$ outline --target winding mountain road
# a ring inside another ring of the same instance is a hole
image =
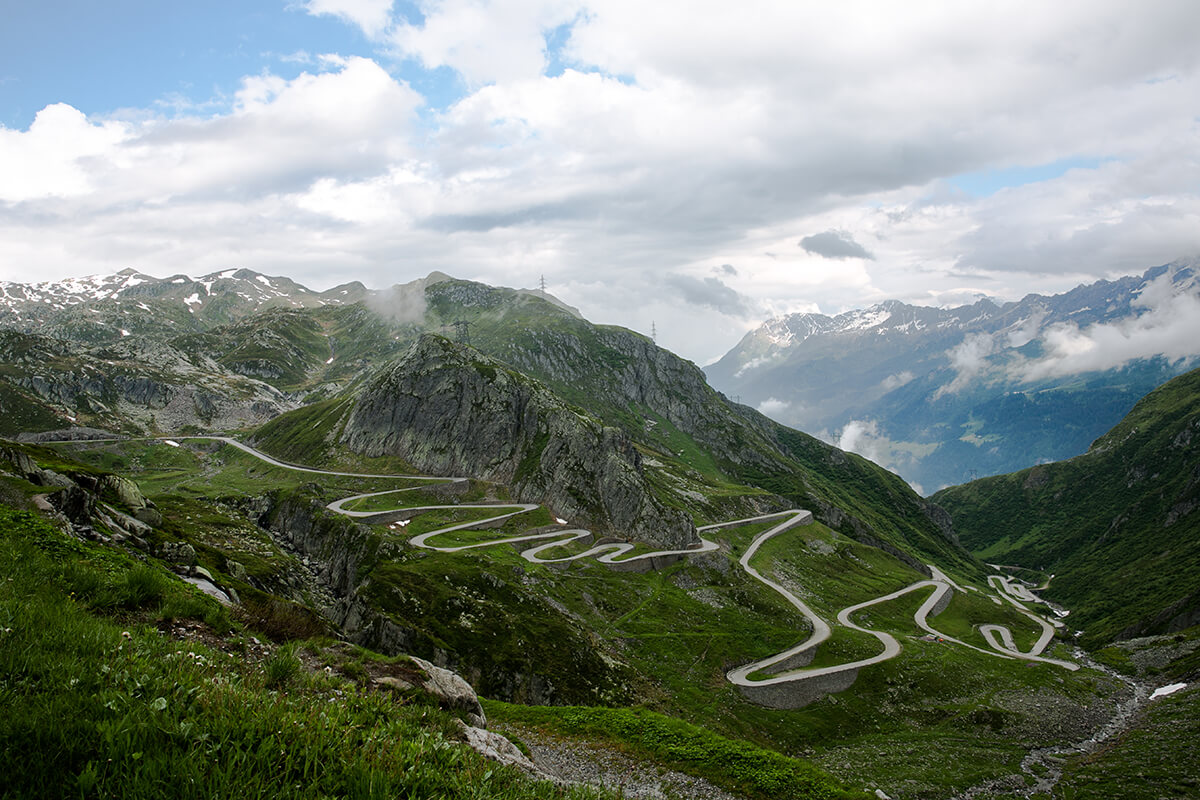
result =
[[[964,590],[935,566],[929,564],[930,577],[887,594],[842,609],[836,616],[837,624],[877,638],[882,650],[871,657],[825,667],[782,668],[790,660],[810,661],[802,656],[832,637],[832,626],[789,589],[759,572],[750,562],[764,543],[779,534],[813,521],[810,511],[795,509],[698,527],[697,534],[776,519],[780,522],[756,537],[738,561],[745,572],[780,595],[806,619],[813,630],[804,641],[778,654],[729,670],[727,680],[741,687],[769,687],[846,673],[891,659],[901,652],[901,643],[890,633],[863,627],[853,622],[852,617],[860,611],[924,589],[933,589],[912,617],[916,626],[942,643],[952,643],[994,657],[1042,662],[1075,671],[1079,664],[1041,656],[1053,639],[1058,620],[1048,621],[1023,604],[1037,599],[1025,586],[1000,575],[988,576],[989,585],[995,590],[995,602],[1006,601],[1042,629],[1040,636],[1028,651],[1020,651],[1009,628],[996,624],[979,625],[979,631],[992,650],[978,647],[935,630],[928,621],[946,607],[954,592]],[[700,534],[698,543],[688,547],[628,555],[637,545],[621,542],[600,544],[574,554],[557,557],[543,557],[544,552],[593,536],[587,529],[563,527],[559,529],[452,545],[438,545],[429,541],[442,535],[500,522],[537,509],[537,503],[425,505],[385,511],[354,511],[344,507],[354,501],[425,488],[414,486],[400,489],[358,494],[328,503],[328,510],[363,521],[385,522],[399,511],[409,514],[440,510],[485,509],[511,509],[487,518],[452,524],[411,537],[408,544],[440,552],[455,552],[501,545],[540,542],[520,552],[529,563],[554,564],[589,558],[612,565],[712,552],[721,546]],[[202,439],[220,441],[276,467],[331,476],[429,481],[429,484],[465,482],[468,478],[343,472],[313,468],[282,461],[227,436],[185,436],[176,439]],[[761,677],[750,677],[778,666],[784,670]]]
[[[776,535],[813,521],[812,513],[805,510],[791,510],[698,527],[697,534],[779,518],[778,524],[757,536],[738,561],[745,572],[786,599],[812,626],[808,639],[780,653],[729,671],[726,678],[738,686],[761,686],[781,684],[856,670],[893,658],[901,652],[901,644],[892,634],[859,626],[850,619],[857,612],[927,588],[934,590],[913,615],[915,625],[941,642],[956,644],[991,656],[1038,661],[1077,671],[1078,664],[1040,656],[1053,639],[1055,621],[1048,621],[1026,608],[1021,601],[1037,600],[1025,586],[998,575],[989,576],[989,584],[1006,600],[1041,628],[1043,633],[1027,653],[1019,650],[1008,627],[996,624],[980,625],[980,632],[993,650],[980,648],[936,630],[927,621],[946,607],[954,591],[964,591],[936,566],[928,565],[932,578],[841,610],[836,616],[839,625],[876,637],[883,649],[869,658],[818,668],[801,667],[758,678],[750,677],[815,649],[832,636],[831,626],[790,590],[759,572],[749,563],[763,544]],[[588,558],[611,565],[672,556],[697,554],[719,550],[719,543],[701,536],[698,544],[682,549],[667,549],[622,558],[636,546],[629,543],[605,543],[575,554],[554,558],[543,557],[541,553],[592,536],[586,529],[563,529],[448,546],[431,545],[430,540],[440,535],[504,520],[538,508],[535,504],[508,504],[516,510],[483,519],[446,526],[408,539],[411,545],[448,553],[493,546],[548,540],[520,552],[531,563],[559,563]],[[407,491],[412,488],[356,495],[327,504],[331,511],[358,518],[384,517],[388,512],[347,511],[345,504],[365,498]],[[496,508],[494,504],[420,505],[403,509],[407,513],[449,509]],[[265,455],[233,440],[224,439],[250,454]],[[291,466],[271,459],[272,464]]]

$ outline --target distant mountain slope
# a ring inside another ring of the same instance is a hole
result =
[[[208,428],[220,429],[253,426],[297,405],[270,384],[229,373],[205,353],[187,353],[165,342],[130,336],[107,344],[85,346],[51,337],[0,329],[0,435],[63,428],[78,424],[127,432],[178,432]]]
[[[360,302],[368,293],[360,283],[346,284],[318,294],[285,277],[269,277],[248,269],[230,269],[195,278],[180,274],[161,279],[128,269],[112,274],[31,284],[0,282],[0,324],[25,332],[36,332],[82,342],[104,342],[135,334],[176,335],[230,323],[268,308],[304,308]]]
[[[963,543],[984,560],[1045,570],[1055,574],[1045,595],[1076,610],[1071,624],[1084,629],[1089,642],[1177,630],[1200,622],[1200,459],[1200,369],[1170,381],[1143,398],[1123,420],[1080,457],[945,489],[931,498],[950,512]]]
[[[284,280],[233,269],[194,280],[180,276],[162,281],[134,273],[33,287],[5,285],[10,327],[53,329],[79,353],[117,353],[112,365],[142,371],[151,384],[182,399],[190,390],[211,399],[213,385],[225,384],[234,399],[249,386],[271,394],[275,403],[250,407],[272,412],[324,399],[349,398],[427,331],[467,339],[479,351],[541,382],[564,401],[583,409],[606,425],[620,429],[646,457],[646,478],[658,500],[711,520],[766,506],[795,505],[812,509],[820,520],[862,541],[887,547],[919,568],[928,560],[969,572],[978,568],[954,541],[944,519],[897,477],[871,463],[778,424],[712,390],[698,368],[630,330],[588,323],[577,311],[541,292],[491,287],[438,274],[377,292],[353,283],[318,294]],[[103,401],[104,414],[91,414],[97,394],[84,387],[55,396],[51,413],[105,427],[175,432],[185,428],[218,430],[250,423],[246,415],[214,414],[202,400],[196,411],[176,403],[168,415],[155,413],[156,398],[139,407]],[[291,457],[311,459],[312,438],[285,431],[289,424],[341,424],[345,403],[309,410],[280,420],[264,437],[284,447],[301,440],[307,448]],[[74,387],[75,360],[46,360],[41,364],[46,385]],[[54,426],[21,396],[12,398],[12,406],[41,430]],[[153,354],[135,368],[134,352]]]
[[[993,474],[1075,455],[1120,419],[1142,395],[1193,365],[1200,354],[1200,340],[1189,334],[1191,320],[1200,314],[1200,261],[1193,259],[1151,269],[1141,276],[1099,282],[1051,297],[1032,295],[1000,306],[987,299],[955,309],[917,307],[893,301],[832,317],[816,314],[796,314],[766,322],[706,371],[714,386],[790,426],[821,434],[894,470],[927,490],[962,482],[977,474]],[[1137,346],[1142,339],[1154,342],[1142,351]]]

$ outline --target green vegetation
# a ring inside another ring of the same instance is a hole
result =
[[[407,482],[393,478],[371,478],[319,475],[271,465],[244,451],[217,441],[202,439],[183,439],[177,448],[160,441],[141,441],[104,443],[82,442],[54,445],[61,451],[99,471],[122,471],[135,478],[148,496],[173,495],[194,498],[217,498],[251,496],[263,492],[265,487],[288,489],[316,483],[331,492],[331,497],[353,493],[390,490]]]
[[[1080,640],[1086,645],[1101,645],[1117,636],[1162,632],[1175,617],[1184,618],[1200,605],[1194,577],[1200,569],[1200,485],[1195,476],[1196,450],[1200,445],[1200,370],[1173,379],[1144,398],[1117,427],[1096,442],[1087,454],[1074,459],[989,478],[941,491],[932,498],[951,512],[963,543],[986,560],[1017,564],[1056,574],[1043,596],[1076,610],[1071,624],[1086,631]]]
[[[796,711],[778,711],[751,705],[724,678],[728,668],[790,647],[807,636],[807,624],[780,596],[743,573],[735,562],[756,535],[776,523],[754,523],[711,533],[724,547],[648,573],[617,571],[590,561],[554,566],[529,564],[512,547],[500,546],[450,554],[409,549],[404,543],[416,525],[443,525],[449,518],[433,513],[400,536],[365,534],[338,516],[336,539],[354,547],[359,579],[367,581],[361,599],[405,637],[405,650],[424,657],[453,652],[457,668],[483,695],[544,705],[548,701],[617,708],[637,704],[697,727],[735,747],[803,755],[847,780],[865,774],[885,790],[898,782],[923,787],[915,794],[944,792],[1013,770],[1022,752],[1007,738],[1034,725],[1032,711],[1012,698],[1045,692],[1079,704],[1112,690],[1092,674],[1071,675],[1048,665],[1025,666],[920,638],[910,619],[921,593],[859,614],[855,621],[893,631],[903,644],[901,657],[863,672],[851,689]],[[314,512],[335,496],[360,490],[364,481],[302,473],[282,474],[259,463],[252,478],[240,452],[202,441],[179,448],[144,442],[68,446],[91,467],[44,449],[35,452],[64,473],[118,468],[138,478],[167,518],[153,537],[188,541],[195,546],[200,562],[226,581],[236,559],[256,585],[236,583],[244,604],[236,617],[282,643],[323,634],[325,625],[301,604],[283,601],[265,589],[292,590],[290,559],[260,530],[248,525],[231,493],[262,493],[281,480],[274,503],[313,503]],[[905,586],[922,577],[902,560],[817,523],[780,534],[759,551],[755,567],[800,590],[827,619],[840,608]],[[190,599],[161,594],[154,578],[143,571],[115,583],[132,600],[97,603],[98,612],[126,614],[139,602],[161,619],[204,619],[213,604],[188,590]],[[1004,622],[1028,642],[1033,626],[1007,609],[970,595],[957,597],[935,623],[968,639],[979,619]],[[308,671],[295,669],[306,653],[302,644],[255,663],[258,686],[289,695],[310,691]],[[815,655],[817,665],[871,654],[878,646],[871,637],[841,630]],[[543,507],[490,530],[455,532],[437,544],[512,536],[552,521]],[[933,749],[963,757],[961,765],[936,770],[917,755]],[[361,683],[366,664],[337,662],[335,671]],[[885,759],[886,748],[897,741],[910,751],[909,759]],[[96,581],[82,576],[76,596]],[[696,757],[715,770],[716,755]],[[629,746],[643,757],[667,759]],[[235,625],[226,616],[209,624]]]
[[[324,462],[319,460],[332,444],[333,438],[340,430],[351,403],[345,398],[336,398],[313,403],[275,418],[255,431],[254,444],[279,459],[298,462],[302,461],[309,466],[324,466]]]
[[[360,498],[343,504],[344,510],[359,512],[382,512],[429,505],[447,504],[447,498],[439,493],[436,489],[432,490],[424,488],[439,485],[428,481],[397,481],[397,483],[411,483],[411,485],[401,489],[391,490],[387,493]]]
[[[619,709],[592,707],[554,708],[519,706],[492,701],[484,705],[489,717],[502,724],[532,725],[577,737],[606,739],[668,767],[706,778],[716,784],[752,797],[785,800],[796,798],[867,798],[867,793],[847,792],[827,775],[809,763],[760,748],[746,742],[727,739],[702,728],[643,709]]]
[[[32,397],[17,387],[7,383],[0,383],[0,435],[13,435],[22,431],[51,429],[64,424],[64,420],[45,403]]]
[[[78,543],[29,513],[0,511],[0,649],[0,769],[5,797],[353,797],[558,798],[564,793],[549,784],[533,784],[513,771],[491,764],[459,744],[452,717],[432,707],[405,703],[385,694],[363,691],[342,677],[304,671],[295,647],[281,648],[260,663],[242,652],[247,638],[236,636],[221,641],[221,649],[164,637],[149,624],[168,598],[191,590],[148,567],[136,567],[114,550]],[[127,601],[101,614],[71,586],[101,595],[109,589]],[[600,797],[600,793],[571,790],[570,797]]]

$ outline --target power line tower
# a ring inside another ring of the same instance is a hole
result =
[[[656,325],[654,321],[652,321],[652,340],[655,344],[657,341],[657,336]]]
[[[453,323],[456,333],[456,341],[461,344],[467,345],[471,345],[469,330],[469,322],[465,320],[458,320]]]
[[[539,285],[540,291],[544,298],[546,294],[546,283],[545,279],[544,274],[540,276]]]

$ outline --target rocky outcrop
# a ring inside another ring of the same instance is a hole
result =
[[[135,482],[123,476],[115,474],[107,474],[100,478],[97,488],[103,493],[109,493],[120,503],[135,511],[147,506],[149,502]]]
[[[813,437],[784,427],[747,406],[731,401],[707,385],[704,374],[697,366],[656,345],[650,338],[620,327],[596,325],[556,309],[541,298],[469,282],[451,281],[427,289],[428,304],[446,319],[457,313],[472,319],[482,350],[525,373],[609,424],[621,426],[626,434],[641,445],[682,464],[668,470],[687,470],[690,449],[686,439],[711,458],[711,465],[731,482],[760,487],[779,496],[777,509],[796,505],[812,509],[821,521],[866,543],[885,542],[896,552],[918,552],[914,565],[929,560],[969,562],[969,558],[956,541],[947,517],[928,507],[911,488],[866,462]],[[679,491],[679,501],[696,512],[698,498]],[[717,509],[703,509],[706,517]]]
[[[297,404],[270,384],[233,374],[204,353],[188,353],[166,342],[133,336],[103,345],[67,343],[47,336],[0,331],[0,360],[23,367],[20,371],[0,380],[35,405],[68,422],[84,421],[116,429],[139,429],[153,431],[176,431],[192,425],[224,429],[257,425]]]
[[[322,502],[306,488],[296,492],[275,492],[252,501],[248,510],[260,526],[274,533],[276,541],[296,552],[312,558],[316,569],[316,577],[340,602],[338,610],[328,609],[337,625],[345,627],[352,638],[359,633],[359,624],[347,624],[346,607],[351,606],[360,582],[360,575],[366,571],[365,564],[374,558],[378,542],[369,529],[344,517],[325,513]]]
[[[781,459],[763,432],[751,429],[732,416],[727,402],[707,384],[703,372],[692,363],[656,345],[652,340],[626,329],[593,325],[581,319],[554,326],[541,326],[509,332],[510,340],[493,351],[499,358],[553,385],[587,393],[589,409],[650,410],[693,438],[712,454],[716,461],[731,467],[755,466],[761,469],[781,469]],[[493,302],[499,302],[500,290],[478,287],[496,297]]]
[[[150,501],[144,497],[135,483],[126,478],[113,474],[98,475],[83,471],[64,474],[39,466],[28,452],[19,445],[0,445],[0,473],[10,473],[49,490],[32,498],[34,505],[40,510],[51,515],[56,523],[80,537],[111,543],[124,543],[144,551],[150,549],[145,539],[151,533],[153,524],[129,515],[104,500],[113,498],[138,513],[149,512],[161,523],[161,516]]]
[[[493,698],[536,705],[593,702],[598,698],[618,697],[630,679],[598,651],[599,643],[591,633],[539,617],[538,630],[556,630],[553,641],[524,640],[534,656],[497,658],[509,637],[529,637],[528,630],[497,620],[480,625],[479,632],[465,634],[468,645],[448,646],[439,618],[453,619],[461,612],[448,605],[416,611],[387,601],[410,590],[402,580],[394,583],[377,571],[378,565],[406,558],[403,546],[372,533],[369,528],[327,511],[314,486],[290,492],[274,492],[247,502],[244,510],[271,534],[274,541],[312,567],[303,586],[292,586],[289,595],[310,602],[353,643],[390,655],[418,653],[440,668],[456,670]],[[475,584],[460,584],[465,595],[507,587],[505,581],[487,573]],[[511,595],[506,603],[486,603],[484,609],[512,608]],[[547,651],[563,654],[560,663],[550,666]],[[525,602],[543,603],[538,597],[517,590]],[[544,603],[540,614],[558,615],[551,603]]]
[[[616,428],[607,427],[577,408],[570,407],[542,384],[500,362],[438,336],[422,336],[402,359],[361,390],[340,439],[354,451],[372,456],[397,455],[430,474],[467,475],[508,484],[517,500],[544,503],[558,515],[602,533],[627,536],[670,547],[683,547],[697,540],[694,526],[684,513],[665,506],[654,496],[642,473],[640,456],[627,436]]]
[[[462,715],[465,719],[455,720],[461,740],[469,747],[490,760],[516,768],[539,780],[559,781],[538,767],[515,745],[503,735],[487,730],[486,716],[475,689],[457,673],[410,655],[385,666],[389,674],[373,677],[372,686],[378,690],[398,693],[402,695],[415,692],[423,693],[434,699],[441,708]]]

